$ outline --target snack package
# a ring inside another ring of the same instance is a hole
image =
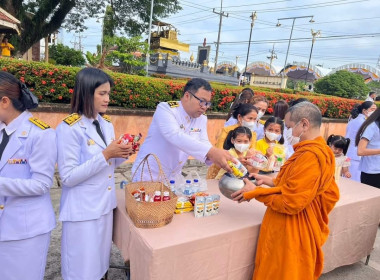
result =
[[[267,157],[266,157],[260,153],[256,153],[256,154],[248,158],[247,160],[250,165],[258,169],[264,169],[266,168],[268,164],[268,160]]]
[[[140,133],[137,135],[132,135],[127,133],[122,135],[121,135],[118,140],[118,143],[127,144],[131,142],[132,142],[132,149],[135,150],[140,146],[139,140],[142,138],[142,134]]]
[[[212,195],[213,199],[213,204],[212,215],[215,215],[219,213],[220,197],[221,196],[217,194],[213,194],[215,195]]]
[[[193,205],[188,199],[189,198],[183,197],[179,197],[177,201],[175,212],[177,214],[188,212],[190,212],[194,210],[194,206]]]
[[[211,196],[207,196],[208,197],[205,197],[204,210],[204,214],[205,218],[206,216],[210,216],[212,215],[213,207],[213,197]]]
[[[202,217],[204,216],[205,202],[205,197],[203,196],[199,196],[195,197],[194,214],[195,217],[197,218]]]
[[[245,176],[248,172],[248,171],[242,163],[236,159],[235,158],[235,162],[229,161],[228,162],[228,163],[232,170],[232,175],[237,178],[241,178]]]

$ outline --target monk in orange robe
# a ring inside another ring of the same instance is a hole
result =
[[[322,246],[327,239],[329,231],[328,224],[328,216],[339,198],[339,191],[334,179],[335,162],[333,154],[320,134],[321,114],[318,108],[310,102],[302,102],[290,108],[285,117],[285,123],[289,130],[288,141],[301,140],[294,147],[295,152],[283,165],[276,179],[262,175],[255,175],[257,185],[265,184],[272,188],[257,187],[246,179],[245,187],[232,195],[233,199],[242,202],[254,198],[268,206],[262,223],[257,247],[253,280],[310,280],[319,278],[323,269],[323,255]]]

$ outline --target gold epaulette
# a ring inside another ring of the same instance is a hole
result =
[[[103,119],[107,121],[107,122],[111,122],[111,119],[109,115],[104,114],[103,116],[102,114]]]
[[[265,121],[260,119],[259,122],[260,124],[264,125],[265,123]]]
[[[31,122],[40,128],[44,130],[48,128],[50,128],[50,126],[44,122],[37,118],[32,117],[30,118],[29,119],[30,123]]]
[[[179,101],[169,101],[167,102],[171,109],[172,108],[179,107]]]
[[[81,119],[81,116],[79,114],[75,113],[71,114],[62,120],[66,123],[71,126],[77,122]]]

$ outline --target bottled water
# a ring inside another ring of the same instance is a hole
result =
[[[186,183],[184,187],[184,195],[191,195],[191,180],[186,180]]]
[[[175,194],[176,193],[176,189],[175,180],[170,180],[170,182],[169,187],[171,191]]]
[[[193,189],[192,193],[196,193],[200,191],[200,184],[198,180],[199,179],[194,179],[192,189]]]

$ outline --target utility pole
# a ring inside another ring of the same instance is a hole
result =
[[[379,56],[376,67],[379,69],[380,69],[380,54]]]
[[[273,44],[272,50],[268,50],[270,51],[270,56],[267,56],[268,59],[270,59],[270,63],[269,76],[271,76],[271,71],[272,63],[274,59],[277,59],[277,55],[274,50],[274,48],[275,44]]]
[[[311,30],[312,38],[312,42],[310,54],[309,58],[308,65],[305,76],[305,86],[307,82],[307,80],[311,59],[313,48],[313,46],[315,42],[316,38],[321,36],[321,31],[316,31],[314,32],[312,28]]]
[[[257,18],[256,11],[249,17],[252,19],[251,24],[249,40],[247,54],[246,62],[245,67],[244,76],[248,83],[247,74],[247,68],[249,55],[250,49],[251,40],[253,27],[254,27],[254,23]]]
[[[236,70],[238,68],[237,65],[238,59],[241,57],[237,56],[236,57],[236,61],[235,66],[236,64]]]
[[[213,12],[213,13],[218,14],[220,16],[219,27],[217,43],[216,48],[216,52],[214,68],[214,73],[216,73],[218,58],[219,47],[220,41],[220,35],[221,31],[222,21],[223,16],[228,17],[228,13],[224,13],[222,10],[223,4],[222,6],[223,0],[221,0],[221,3],[220,12],[216,12],[214,7]]]
[[[151,33],[152,24],[153,14],[154,0],[151,0],[151,4],[150,17],[148,33],[148,51],[146,55],[146,75],[147,77],[149,73],[148,72],[150,61],[150,52],[149,54],[150,49]]]

